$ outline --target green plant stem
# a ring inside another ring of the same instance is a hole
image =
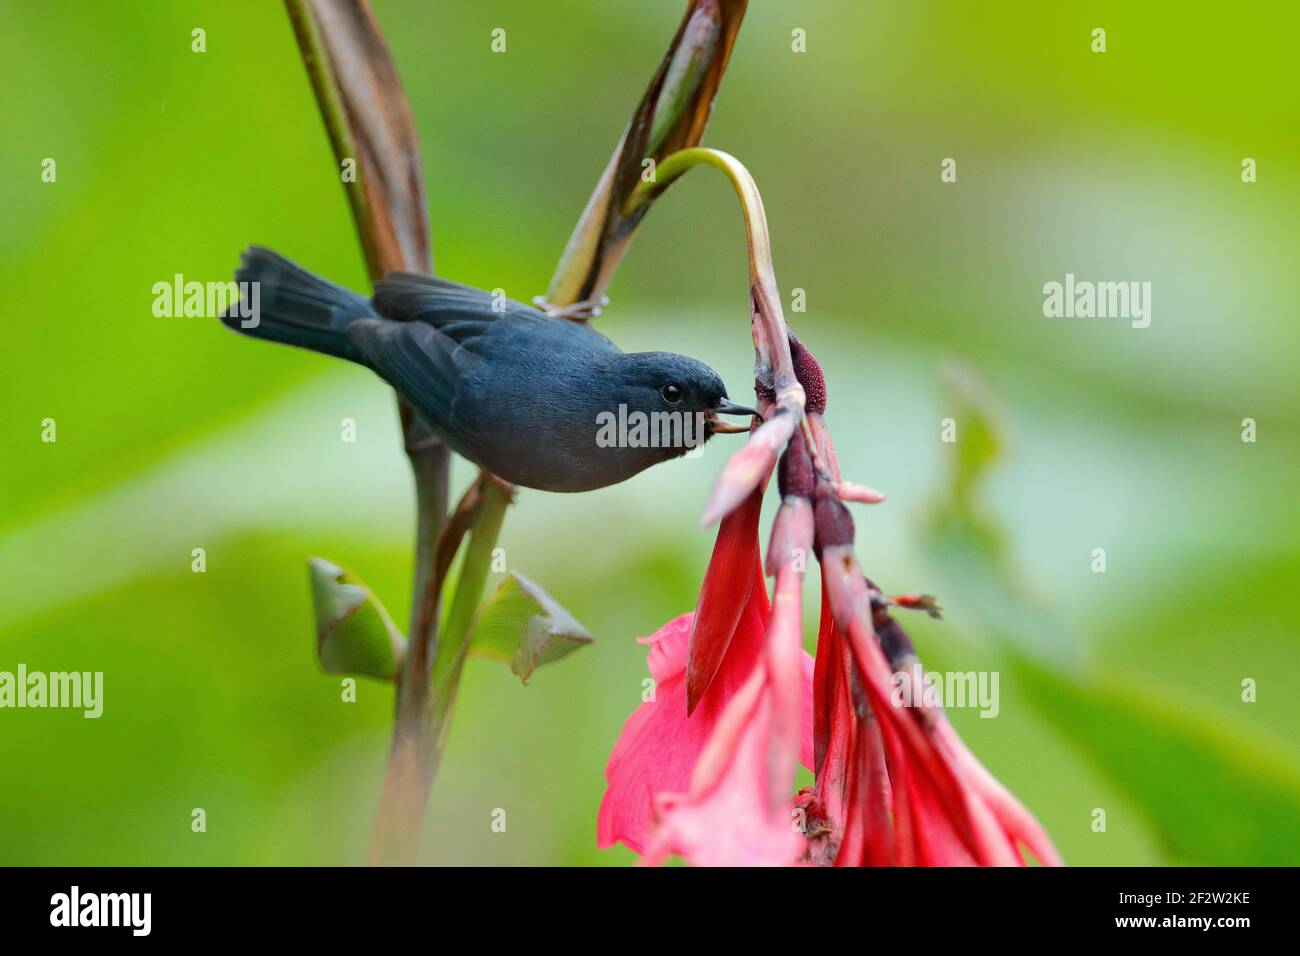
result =
[[[509,486],[486,474],[480,478],[480,495],[474,520],[470,530],[455,588],[432,669],[434,745],[435,761],[439,760],[449,730],[451,714],[469,646],[473,623],[480,606],[506,510],[514,495]]]
[[[334,154],[337,159],[357,156],[357,149],[351,133],[342,99],[335,82],[330,58],[310,0],[285,0],[285,4]],[[359,176],[342,182],[372,281],[383,276],[379,253],[374,240],[374,219],[365,190]]]
[[[439,749],[434,719],[437,709],[431,689],[432,660],[438,643],[438,613],[441,582],[435,580],[435,543],[445,520],[448,497],[449,453],[441,443],[412,448],[408,439],[407,452],[414,475],[417,511],[416,557],[412,589],[413,596],[408,656],[396,679],[394,718],[389,761],[376,815],[367,862],[376,865],[410,865],[416,860],[423,817],[436,773]]]
[[[368,861],[373,864],[403,864],[415,861],[423,815],[436,771],[435,705],[431,695],[432,660],[436,651],[440,585],[436,577],[435,546],[448,509],[449,451],[399,396],[398,403],[405,448],[414,479],[417,520],[408,656],[395,680],[394,722],[389,762],[376,815]],[[362,1],[349,4],[285,0],[285,4],[336,160],[353,159],[360,165],[359,175],[343,183],[371,280],[376,280],[390,270],[431,268],[427,230],[422,224],[422,209],[414,219],[372,207],[375,202],[401,202],[401,198],[373,187],[385,177],[367,164],[352,125],[364,119],[348,114],[342,82],[358,85],[365,70],[374,69],[388,79],[387,93],[403,101],[394,114],[406,118],[405,105],[390,58],[367,6]],[[330,55],[330,37],[354,62],[342,73]],[[399,236],[399,223],[413,223],[416,227]],[[365,89],[353,89],[353,95],[362,98]],[[422,202],[423,186],[416,190]]]
[[[746,167],[735,157],[720,150],[703,147],[691,147],[673,152],[656,165],[652,182],[642,181],[629,196],[622,210],[623,215],[630,216],[649,205],[675,181],[692,168],[706,166],[717,169],[725,175],[735,190],[745,220],[753,313],[754,345],[761,365],[770,368],[773,389],[780,395],[797,384],[788,339],[788,333],[776,281],[770,236],[764,207],[757,185]]]

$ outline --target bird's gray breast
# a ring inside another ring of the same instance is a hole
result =
[[[460,381],[451,422],[465,446],[461,453],[505,479],[524,486],[552,491],[585,491],[622,481],[654,464],[680,454],[680,449],[634,447],[608,442],[607,414],[618,415],[619,391],[618,363],[623,354],[600,334],[565,320],[505,319],[482,338],[479,348],[482,360]]]

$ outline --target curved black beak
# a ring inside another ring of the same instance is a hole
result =
[[[738,433],[751,431],[749,425],[738,425],[719,420],[716,416],[720,414],[743,415],[757,416],[759,414],[755,409],[733,402],[728,398],[722,397],[710,412],[709,419],[711,431],[715,433]]]
[[[724,396],[718,401],[713,410],[718,413],[737,415],[758,415],[757,410],[731,401],[730,399]]]

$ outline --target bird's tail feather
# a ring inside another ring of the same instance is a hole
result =
[[[236,331],[254,337],[301,347],[365,364],[364,358],[351,342],[345,329],[356,319],[374,316],[369,299],[313,274],[273,251],[259,246],[251,246],[243,255],[234,279],[240,284],[242,302],[222,315],[221,322]],[[257,305],[250,316],[249,303]]]

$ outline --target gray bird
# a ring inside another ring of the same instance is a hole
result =
[[[235,281],[259,284],[256,316],[237,306],[221,317],[224,324],[242,334],[314,350],[365,365],[396,389],[455,452],[511,483],[548,491],[581,492],[618,483],[657,463],[680,456],[718,432],[743,432],[749,429],[719,420],[718,413],[756,415],[756,410],[731,402],[719,374],[699,360],[667,352],[625,353],[595,329],[468,286],[415,273],[388,273],[370,299],[320,278],[268,249],[253,245],[243,256]]]

